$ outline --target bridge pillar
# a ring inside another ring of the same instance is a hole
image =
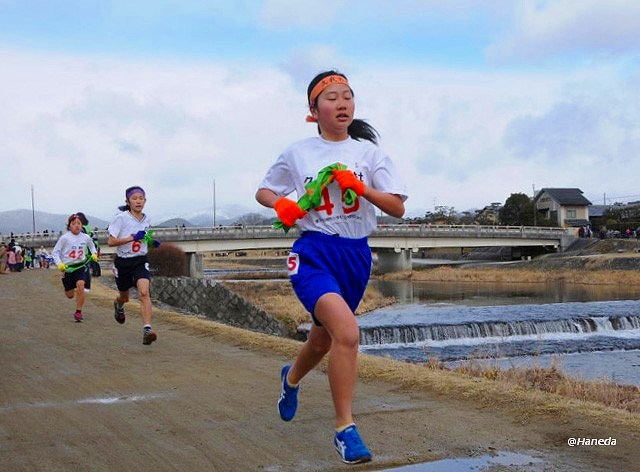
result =
[[[560,241],[559,252],[563,252],[575,241],[579,238],[568,233],[566,233],[561,237]]]
[[[187,255],[187,261],[188,273],[189,277],[195,277],[199,278],[203,277],[203,255],[199,253],[189,252]]]
[[[412,269],[411,250],[407,249],[377,249],[378,263],[378,268],[380,273],[385,273],[397,271],[404,271]]]

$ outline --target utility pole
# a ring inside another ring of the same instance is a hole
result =
[[[32,216],[32,233],[34,236],[36,231],[35,228],[35,216],[34,197],[34,187],[32,183],[31,186],[31,196]]]
[[[213,226],[215,229],[216,225],[216,192],[215,177],[213,180]]]
[[[537,226],[537,206],[535,202],[536,193],[535,188],[535,184],[532,184],[533,198],[533,216],[534,226]]]

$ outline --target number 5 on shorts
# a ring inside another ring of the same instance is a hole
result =
[[[298,253],[290,252],[288,257],[287,260],[287,265],[288,275],[291,276],[295,275],[298,273],[299,265],[299,257]]]

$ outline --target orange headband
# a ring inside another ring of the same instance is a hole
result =
[[[321,80],[314,86],[309,95],[309,106],[312,106],[316,99],[321,94],[324,89],[333,84],[340,84],[349,85],[348,80],[344,77],[340,75],[334,74],[326,77]],[[315,118],[310,115],[306,117],[306,122],[318,122]]]

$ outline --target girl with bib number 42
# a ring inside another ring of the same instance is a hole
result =
[[[66,295],[69,299],[76,298],[76,307],[74,318],[76,322],[83,322],[82,308],[85,300],[85,284],[88,260],[97,260],[97,251],[93,241],[89,236],[82,232],[82,224],[80,216],[75,213],[68,217],[67,228],[68,232],[60,237],[53,248],[52,257],[57,267],[62,273],[62,281]]]
[[[147,199],[144,190],[138,186],[133,186],[125,190],[125,205],[118,207],[121,211],[108,226],[108,245],[118,247],[114,261],[114,272],[117,286],[119,293],[113,304],[115,321],[123,325],[126,320],[124,304],[129,301],[129,290],[133,287],[137,288],[143,322],[143,345],[149,345],[158,338],[151,326],[152,316],[152,306],[150,296],[150,272],[147,260],[148,242],[147,232],[151,226],[148,216],[142,212]],[[160,243],[156,240],[151,240],[152,246],[157,247]]]
[[[297,410],[299,385],[304,376],[329,353],[328,377],[336,415],[334,445],[344,463],[368,462],[373,457],[357,430],[352,414],[352,403],[357,377],[357,355],[359,343],[359,330],[354,314],[368,283],[371,267],[371,252],[366,239],[376,226],[376,207],[392,216],[402,217],[407,194],[390,158],[377,147],[377,131],[362,120],[354,119],[354,95],[346,77],[336,71],[327,71],[316,76],[309,85],[307,92],[309,111],[308,122],[317,123],[319,135],[294,143],[285,150],[268,170],[256,193],[257,202],[274,209],[286,228],[297,224],[301,234],[294,244],[287,263],[292,286],[298,298],[311,315],[313,322],[308,338],[292,365],[285,365],[281,371],[282,390],[278,405],[280,416],[285,421],[292,420]],[[299,199],[306,193],[305,185],[328,166],[334,166],[328,184],[322,187],[320,203],[307,211],[286,196],[295,191]],[[345,199],[346,192],[357,195],[355,200]]]

